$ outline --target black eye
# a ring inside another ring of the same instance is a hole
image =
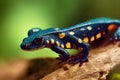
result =
[[[33,43],[37,44],[41,44],[43,42],[43,38],[41,37],[37,37],[39,38],[35,38],[33,42]]]

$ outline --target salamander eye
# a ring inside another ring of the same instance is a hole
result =
[[[37,44],[41,44],[43,41],[44,40],[43,37],[37,37],[39,38],[35,38],[33,42],[33,43]]]

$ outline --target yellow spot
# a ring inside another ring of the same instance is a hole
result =
[[[65,45],[61,44],[61,47],[64,48],[64,46]]]
[[[71,43],[69,42],[66,43],[66,48],[71,48]]]
[[[110,24],[108,27],[108,31],[112,31],[116,29],[117,29],[117,25],[113,24]]]
[[[80,30],[84,31],[86,29],[84,28],[80,28]]]
[[[47,44],[49,44],[49,40],[46,40]]]
[[[51,44],[54,44],[54,39],[51,39]]]
[[[87,27],[88,30],[92,30],[92,27],[90,26]]]
[[[84,40],[84,42],[88,43],[89,41],[88,37],[86,37],[82,40]]]
[[[99,33],[96,35],[96,39],[98,39],[102,36],[101,33]]]
[[[82,43],[82,39],[78,39],[78,43]]]
[[[75,33],[71,31],[72,32],[69,32],[70,35],[74,35]]]
[[[60,33],[59,35],[59,39],[60,37],[61,39],[65,37],[65,33]]]
[[[56,42],[57,46],[60,46],[60,44],[57,40]]]
[[[92,43],[95,39],[95,37],[93,35],[90,40]]]

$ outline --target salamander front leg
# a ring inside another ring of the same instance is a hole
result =
[[[52,50],[59,54],[59,58],[56,58],[62,61],[63,62],[68,60],[69,59],[69,55],[67,51],[64,49],[60,47],[56,46],[51,46],[51,50]]]

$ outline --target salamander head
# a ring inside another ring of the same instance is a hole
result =
[[[28,37],[23,39],[23,41],[21,45],[21,48],[24,50],[33,50],[41,48],[44,48],[45,46],[45,42],[44,37],[39,34],[42,33],[42,30],[38,28],[35,28],[28,31]]]

